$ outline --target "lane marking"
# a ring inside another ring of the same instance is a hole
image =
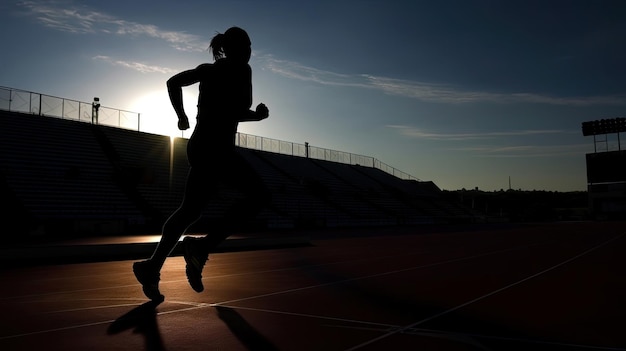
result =
[[[389,275],[397,273],[442,265],[450,263],[458,262],[500,253],[518,250],[540,244],[533,244],[526,246],[506,249],[454,259],[447,260],[425,265],[418,266],[405,269],[365,276],[328,283],[309,286],[254,296],[211,304],[202,303],[188,308],[178,309],[170,311],[158,312],[157,315],[162,315],[188,311],[202,308],[223,306],[230,303],[248,300],[268,296],[283,294],[291,292],[338,284],[346,282],[366,279],[374,277]],[[113,323],[115,320],[104,321],[84,324],[51,329],[31,332],[5,336],[0,336],[0,340],[29,336],[41,334],[68,330],[94,326]],[[104,290],[103,289],[92,289],[80,290],[78,292],[98,290]],[[62,292],[46,294],[46,295],[59,294]]]
[[[283,311],[265,309],[246,307],[237,306],[229,305],[220,305],[211,307],[221,307],[228,308],[236,310],[242,310],[267,313],[309,318],[320,319],[338,322],[343,322],[368,325],[374,327],[391,329],[392,328],[398,328],[399,326],[389,324],[350,319],[335,317],[316,315],[300,313]]]
[[[406,269],[360,277],[329,283],[278,292],[274,293],[255,296],[213,304],[186,302],[171,302],[191,305],[191,307],[161,312],[158,312],[156,316],[189,311],[204,308],[222,306],[231,308],[255,310],[251,308],[231,306],[226,305],[227,303],[248,300],[265,296],[287,293],[293,291],[303,290],[323,286],[338,284],[345,282],[393,274],[401,272],[436,266],[450,263],[463,261],[500,253],[522,249],[543,244],[547,242],[542,242],[519,247],[493,251],[486,253],[468,256],[410,268]],[[416,325],[463,307],[469,304],[530,279],[571,261],[624,236],[624,235],[611,239],[570,259],[518,282],[505,287],[464,304],[448,310],[444,313],[438,314],[423,321],[418,322],[402,328],[385,324],[362,321],[310,315],[312,317],[364,324],[376,325],[394,328],[394,331],[385,335],[391,335],[413,329]],[[117,320],[107,320],[103,321],[44,330],[5,336],[0,336],[0,340],[16,338],[69,330],[114,323]],[[264,310],[268,312],[305,316],[305,314],[300,314],[287,312]],[[103,289],[86,289],[86,291],[97,290]],[[57,292],[55,294],[70,293],[68,292]],[[360,347],[365,346],[365,343],[357,346]]]
[[[44,312],[40,313],[40,315],[53,314],[62,313],[73,312],[84,311],[93,310],[104,309],[113,308],[124,307],[135,306],[139,306],[143,303],[134,303],[130,304],[123,304],[109,305],[97,306],[89,307],[77,308],[61,310],[52,311]]]
[[[37,335],[57,332],[83,328],[97,326],[107,324],[111,324],[117,321],[117,318],[112,320],[108,320],[90,323],[69,326],[23,333],[4,336],[0,336],[0,340],[4,340]],[[191,302],[172,302],[182,304],[191,305],[192,307],[183,308],[160,312],[156,313],[157,316],[170,314],[180,312],[184,312],[192,310],[204,308],[208,308],[210,304],[204,303],[200,303],[196,304]]]
[[[559,263],[532,275],[513,283],[507,285],[503,287],[454,307],[431,316],[406,326],[395,331],[390,332],[350,348],[345,351],[351,351],[356,350],[396,334],[403,333],[407,330],[412,329],[419,325],[427,322],[462,308],[513,287],[551,271],[584,256],[621,238],[626,234],[622,234],[598,244],[583,252]]]
[[[15,338],[31,336],[48,333],[63,331],[81,328],[101,325],[104,324],[110,324],[116,321],[114,320],[108,320],[106,321],[96,322],[78,325],[64,327],[44,330],[37,331],[25,333],[11,335],[5,336],[0,336],[0,340],[14,339]]]
[[[563,347],[583,349],[596,350],[626,351],[626,348],[618,347],[613,347],[593,345],[568,343],[540,340],[524,338],[507,337],[494,335],[490,335],[471,333],[464,333],[442,330],[418,328],[413,328],[408,331],[403,332],[402,334],[424,336],[442,338],[449,338],[456,341],[469,342],[474,346],[479,346],[473,342],[472,338],[507,341],[543,345],[558,346]],[[361,327],[338,325],[328,325],[329,327],[333,327],[347,329],[352,329],[365,330],[377,332],[386,332],[389,328],[386,330],[382,328],[377,329],[373,327]],[[401,326],[393,326],[397,329],[401,329]]]
[[[265,270],[241,273],[237,273],[205,277],[203,280],[230,277],[235,276],[256,275],[262,273],[267,273],[312,268],[320,266],[326,266],[344,263],[364,261],[382,259],[392,257],[398,257],[402,255],[387,255],[375,257],[361,258],[353,260],[346,260],[320,264],[282,268],[270,270]],[[5,297],[0,297],[0,301],[11,300],[26,299],[36,297],[41,297],[77,293],[107,290],[125,288],[132,288],[140,286],[138,283],[105,287],[52,292],[40,294],[33,294]],[[540,245],[550,242],[553,240],[526,245],[526,246],[504,249],[507,250],[512,250],[523,249],[531,246]],[[171,280],[162,280],[159,284],[165,284],[187,282],[186,277],[185,279]],[[415,255],[420,253],[408,253],[404,255]]]
[[[297,266],[267,270],[263,270],[248,272],[227,274],[204,277],[203,280],[215,279],[222,278],[269,273],[294,270],[304,269],[347,263],[376,260],[390,258],[423,254],[425,252],[413,252],[401,255],[388,255],[375,257],[361,258],[353,260],[349,260],[337,261],[312,265]],[[126,288],[140,286],[137,282],[133,284],[125,285],[119,285],[110,287],[106,287],[87,289],[83,289],[64,291],[60,291],[41,294],[32,294],[0,298],[0,301],[16,299],[24,299],[34,297],[54,296],[56,295],[87,292],[122,288]],[[171,280],[164,280],[160,281],[160,284],[166,284],[187,282],[186,277],[185,279]],[[124,274],[133,274],[132,272]]]
[[[109,305],[105,305],[90,307],[86,307],[70,309],[60,310],[39,313],[42,314],[50,314],[71,312],[75,312],[91,310],[113,308],[134,306],[138,306],[142,305],[147,302],[145,299],[141,299],[140,302],[123,304]],[[201,307],[208,307],[210,304],[199,302],[175,301],[169,301],[168,299],[168,303],[173,304],[192,306],[200,308]],[[75,301],[107,301],[111,299],[102,298],[104,299],[88,299],[72,300]],[[140,300],[138,299],[132,299],[135,300]]]
[[[417,266],[391,271],[352,278],[339,280],[332,282],[301,287],[252,296],[215,303],[211,304],[211,306],[217,306],[255,299],[272,296],[284,294],[306,290],[356,281],[395,274],[442,265],[469,260],[496,254],[519,250],[526,247],[519,248],[512,248],[493,251],[486,253],[474,255],[453,259]]]

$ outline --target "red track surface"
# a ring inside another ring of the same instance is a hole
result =
[[[0,350],[244,350],[248,349],[281,350],[626,350],[625,322],[626,310],[626,228],[623,223],[568,223],[430,234],[376,235],[327,239],[314,239],[309,247],[213,254],[205,270],[205,292],[197,294],[187,285],[182,257],[170,257],[162,273],[161,290],[167,298],[156,310],[142,304],[147,302],[131,272],[131,261],[61,265],[2,270]]]

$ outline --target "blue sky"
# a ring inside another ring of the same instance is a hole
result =
[[[593,151],[593,139],[582,137],[581,122],[623,116],[626,103],[626,1],[580,1],[464,1],[273,1],[61,1],[5,1],[0,4],[0,85],[88,102],[97,95],[105,106],[142,113],[143,130],[167,134],[176,133],[176,119],[166,97],[165,82],[173,74],[212,60],[207,48],[212,35],[234,25],[247,29],[252,40],[254,103],[265,102],[270,109],[270,118],[262,122],[240,124],[240,132],[370,156],[421,179],[434,181],[441,189],[479,188],[488,191],[508,188],[509,176],[514,189],[571,191],[586,189],[585,154]],[[185,88],[186,107],[190,116],[195,115],[196,86]],[[616,148],[616,142],[609,136],[609,148]]]

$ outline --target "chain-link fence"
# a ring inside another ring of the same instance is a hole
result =
[[[10,111],[73,120],[141,131],[140,113],[105,107],[94,108],[94,104],[83,102],[5,87],[0,87],[0,110]],[[380,169],[401,179],[412,180],[419,180],[409,174],[394,168],[372,157],[334,150],[310,146],[308,143],[301,144],[241,133],[237,133],[236,140],[236,145],[245,148],[328,161],[354,165],[358,165]]]

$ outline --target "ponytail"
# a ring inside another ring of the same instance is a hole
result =
[[[242,29],[238,27],[231,27],[223,34],[218,32],[212,39],[210,43],[209,50],[212,51],[213,57],[216,62],[219,59],[223,58],[227,55],[226,50],[230,51],[234,48],[242,46],[250,46],[250,39],[247,33]]]
[[[212,51],[213,57],[215,61],[225,56],[224,48],[225,40],[225,35],[221,33],[217,33],[211,40],[209,49]]]

